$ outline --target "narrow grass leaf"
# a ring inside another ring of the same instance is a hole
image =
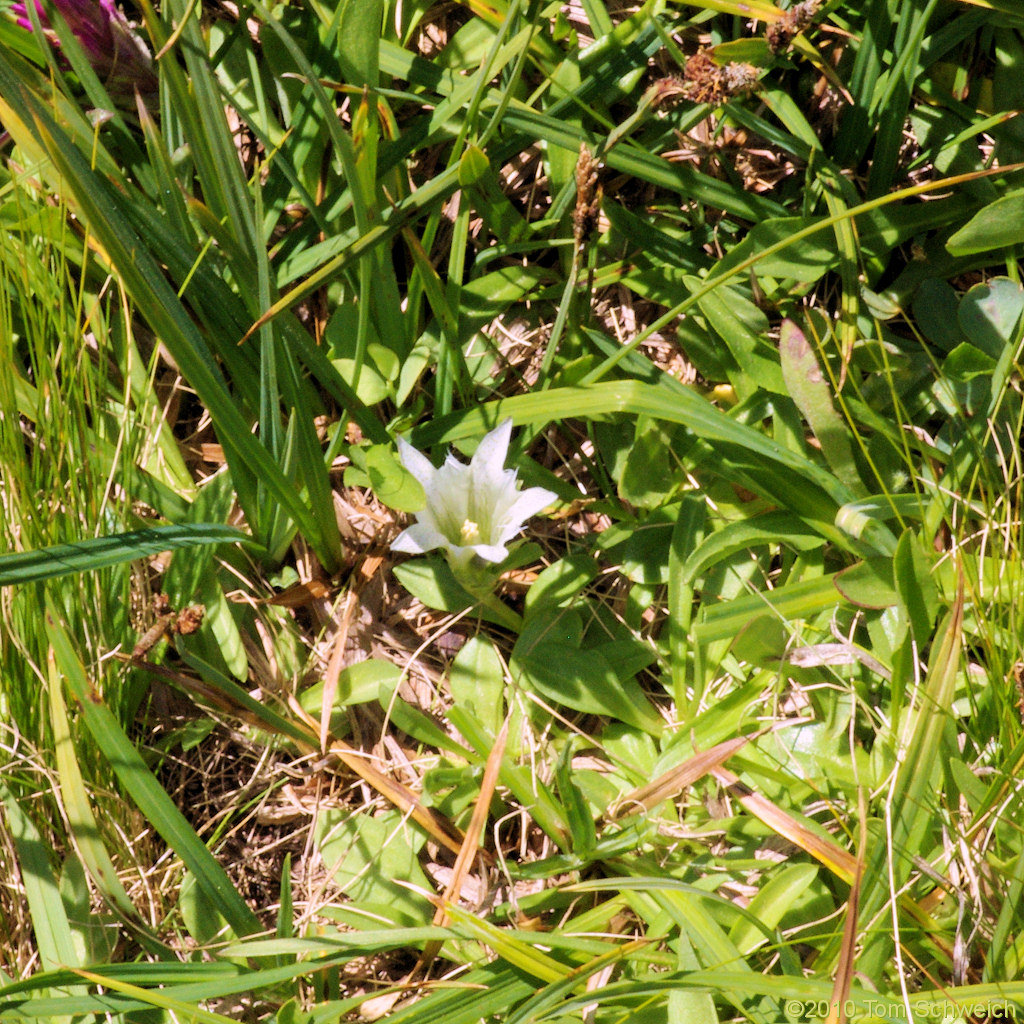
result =
[[[57,773],[60,781],[60,796],[69,829],[74,839],[76,849],[97,888],[129,920],[151,952],[164,949],[143,927],[142,921],[128,895],[106,848],[87,793],[74,746],[69,720],[55,661],[51,656],[48,665],[47,694],[53,731]]]
[[[565,979],[571,973],[571,968],[559,962],[529,943],[452,904],[445,904],[451,924],[467,936],[474,938],[491,948],[504,961],[543,982],[549,984]],[[538,945],[542,944],[542,936],[538,936]]]
[[[182,860],[213,907],[219,911],[239,937],[261,930],[260,922],[231,883],[226,873],[194,831],[170,797],[157,780],[102,698],[90,682],[52,601],[47,601],[46,632],[52,647],[57,668],[63,676],[82,713],[84,722],[128,793],[154,828]]]
[[[618,818],[635,812],[637,804],[647,813],[665,800],[674,798],[713,769],[722,765],[726,760],[749,742],[763,733],[759,733],[738,737],[718,744],[708,750],[699,752],[666,772],[653,781],[631,791],[619,799],[616,812],[612,817]]]
[[[100,985],[134,999],[143,1005],[162,1008],[179,1017],[204,1024],[233,1024],[235,1019],[204,1009],[192,1002],[188,1002],[169,996],[159,989],[144,988],[85,970],[80,969],[75,972],[89,982]]]
[[[936,772],[943,761],[943,734],[950,720],[963,640],[964,593],[962,582],[955,601],[936,635],[927,674],[915,708],[909,713],[903,736],[903,749],[899,767],[888,800],[891,811],[891,843],[876,843],[865,867],[862,916],[869,921],[892,897],[891,884],[900,892],[913,869],[914,858],[920,855],[936,820]],[[893,940],[888,931],[871,930],[865,938],[860,967],[872,977],[890,954]]]
[[[572,969],[566,976],[539,989],[537,993],[508,1016],[506,1024],[529,1024],[549,1018],[549,1010],[567,995],[588,979],[620,962],[629,958],[631,954],[647,945],[647,940],[641,938],[622,943],[593,958],[586,963]]]
[[[304,534],[315,539],[321,533],[310,512],[265,447],[250,433],[250,426],[228,390],[219,369],[190,316],[122,209],[124,201],[108,182],[95,173],[86,158],[42,106],[21,86],[0,52],[0,112],[11,110],[18,125],[32,123],[31,134],[43,143],[64,184],[62,190],[72,195],[78,214],[88,224],[140,309],[144,309],[151,326],[171,351],[182,372],[212,416],[230,462],[240,462],[249,473],[261,480],[276,500],[289,511]],[[317,550],[329,572],[338,566],[330,551]],[[254,508],[248,508],[251,523],[261,521]]]
[[[123,563],[147,558],[165,551],[201,545],[210,545],[228,542],[252,542],[251,536],[227,525],[197,523],[153,526],[147,529],[53,546],[33,551],[0,555],[0,586],[29,583],[56,577],[105,568]]]
[[[72,932],[50,860],[51,843],[45,840],[21,805],[22,797],[11,789],[4,780],[0,778],[0,802],[4,809],[9,833],[17,853],[22,885],[28,905],[43,970],[78,964],[79,958]]]
[[[845,881],[851,884],[855,876],[857,858],[833,841],[812,830],[793,816],[742,783],[738,776],[725,768],[713,768],[711,772],[747,810],[773,830],[808,853]]]

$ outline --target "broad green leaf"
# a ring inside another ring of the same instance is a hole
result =
[[[893,581],[901,603],[906,612],[918,649],[922,649],[931,635],[933,625],[939,610],[938,590],[931,573],[932,565],[915,534],[909,529],[901,536],[893,561]]]
[[[607,716],[654,734],[661,734],[663,723],[636,682],[629,677],[621,678],[599,648],[589,650],[581,647],[582,623],[578,613],[563,610],[556,615],[539,617],[527,623],[514,649],[511,667],[513,678],[528,690],[537,692],[546,699],[582,712]]]
[[[120,919],[112,913],[96,913],[91,906],[91,891],[82,861],[72,852],[65,854],[58,884],[59,891],[68,913],[68,921],[77,952],[76,963],[83,964],[108,960],[113,956],[120,939],[119,931]]]
[[[671,537],[668,564],[668,594],[667,598],[668,618],[669,661],[673,696],[680,712],[691,707],[691,699],[687,692],[687,682],[690,677],[690,645],[694,600],[693,574],[684,568],[700,542],[707,520],[707,503],[700,494],[687,494],[682,500]],[[700,694],[694,691],[692,700],[699,704]]]
[[[193,939],[201,945],[209,945],[221,942],[232,935],[230,927],[224,917],[207,898],[192,873],[186,871],[181,881],[179,890],[178,907],[186,928]]]
[[[202,629],[194,635],[180,638],[180,646],[193,650],[200,655],[216,655],[236,679],[243,682],[248,678],[249,665],[240,629],[220,581],[215,575],[209,574],[204,580],[197,596],[205,610]]]
[[[402,512],[416,513],[425,508],[427,503],[425,493],[421,484],[403,465],[390,445],[373,445],[365,451],[365,471],[371,486],[378,499],[389,507]]]
[[[43,968],[47,969],[81,963],[50,858],[49,847],[22,806],[23,796],[12,791],[4,780],[0,777],[0,805],[4,809],[7,826],[18,860],[22,883]]]
[[[641,416],[637,420],[636,437],[627,455],[619,483],[619,496],[634,507],[652,509],[666,502],[677,490],[685,478],[683,467],[676,453],[676,438],[681,432],[677,427]]]
[[[449,684],[455,704],[466,714],[478,722],[492,740],[498,735],[505,712],[505,673],[500,659],[492,642],[479,634],[470,638],[456,656],[449,671]]]
[[[767,319],[754,304],[735,289],[723,287],[702,297],[698,304],[709,326],[727,347],[742,372],[742,388],[737,384],[743,398],[760,388],[776,394],[793,393],[787,378],[784,384],[785,360],[780,372],[778,355],[767,340]],[[701,282],[690,282],[695,289]]]
[[[570,553],[544,569],[534,581],[527,592],[525,600],[525,616],[527,620],[545,610],[567,604],[589,583],[596,577],[600,570],[600,565],[593,557],[580,553]]]
[[[456,741],[424,711],[410,704],[390,691],[385,684],[381,689],[378,696],[379,703],[391,722],[401,731],[427,747],[453,752],[461,757],[468,757],[471,752]]]
[[[397,687],[402,675],[400,667],[387,660],[376,658],[369,658],[346,667],[339,673],[335,702],[338,709],[377,700],[382,692],[391,692]],[[320,680],[303,691],[299,699],[302,706],[309,714],[320,715],[324,683]],[[340,725],[342,718],[339,714],[338,719]]]
[[[947,240],[946,247],[951,254],[958,256],[989,251],[1005,247],[1020,245],[1024,239],[1024,190],[1016,190],[1001,197],[983,208]]]
[[[893,564],[889,559],[875,558],[841,571],[834,576],[835,587],[843,597],[853,605],[864,608],[880,609],[892,606],[900,600],[893,583]]]
[[[394,567],[393,572],[401,584],[427,607],[442,611],[457,612],[473,607],[474,614],[485,620],[504,624],[504,620],[483,606],[458,583],[444,558],[429,557],[415,558]]]
[[[742,953],[748,954],[768,941],[764,933],[764,929],[773,930],[781,924],[794,905],[807,890],[817,876],[819,867],[810,863],[788,865],[777,871],[759,890],[746,909],[764,927],[754,927],[746,918],[738,920],[728,935]]]
[[[47,695],[54,738],[56,765],[60,783],[60,796],[68,826],[82,860],[96,886],[118,911],[131,921],[145,944],[152,950],[160,947],[145,932],[142,921],[128,895],[104,844],[80,768],[60,678],[55,659],[48,662]],[[99,957],[89,957],[77,962],[88,962]]]
[[[337,40],[339,44],[338,58],[345,80],[352,85],[376,88],[379,77],[379,61],[378,57],[384,5],[381,0],[342,0],[337,13]]]
[[[958,318],[959,297],[951,285],[944,281],[929,279],[921,283],[914,297],[912,311],[918,327],[927,338],[945,352],[951,352],[960,344],[967,343],[967,339],[960,328]]]
[[[962,299],[959,306],[958,317],[961,329],[972,344],[994,359],[999,359],[1007,348],[1019,340],[1021,316],[1024,311],[1024,290],[1020,284],[1007,278],[996,278],[985,283],[973,286]]]
[[[756,273],[761,276],[795,280],[807,284],[815,282],[836,266],[839,260],[834,245],[824,234],[815,234],[784,246],[786,241],[809,226],[808,220],[800,217],[785,217],[766,220],[756,223],[742,242],[732,247],[729,252],[714,268],[715,276],[730,269],[756,253],[774,246],[783,246],[778,252],[757,261]]]
[[[393,811],[377,816],[332,808],[322,808],[317,815],[313,834],[321,859],[333,883],[341,887],[352,901],[368,908],[387,908],[388,919],[396,925],[422,924],[430,918],[431,906],[426,897],[406,887],[410,885],[426,893],[433,893],[433,888],[419,865],[417,853],[423,841],[401,814]]]
[[[781,366],[786,388],[802,413],[820,444],[823,455],[837,477],[855,497],[866,497],[866,491],[855,461],[849,426],[835,409],[831,389],[821,370],[820,363],[802,331],[792,321],[786,320],[782,326],[780,341]]]

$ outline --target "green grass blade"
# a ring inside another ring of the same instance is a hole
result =
[[[85,157],[49,114],[19,81],[12,68],[0,55],[0,112],[11,112],[19,128],[33,124],[32,133],[41,140],[84,218],[124,280],[126,288],[146,314],[153,328],[172,352],[182,372],[211,413],[230,463],[240,462],[242,467],[265,484],[268,490],[294,518],[301,532],[314,539],[320,534],[314,517],[264,446],[252,435],[248,424],[226,386],[220,371],[183,305],[122,211],[123,198],[93,171]],[[330,551],[318,550],[325,567],[332,571],[338,566]],[[258,523],[261,517],[251,508],[250,522]]]
[[[22,883],[30,911],[41,963],[44,970],[77,964],[79,960],[67,915],[50,862],[49,847],[21,805],[21,798],[0,778],[0,801],[5,811],[8,829],[18,855]]]
[[[261,929],[260,922],[231,883],[227,875],[154,776],[132,742],[89,680],[52,600],[47,600],[46,634],[51,644],[57,668],[64,678],[98,747],[110,763],[125,789],[154,828],[164,839],[194,876],[202,892],[240,938]]]
[[[22,584],[104,568],[149,557],[164,551],[200,545],[220,544],[227,542],[251,542],[249,535],[227,525],[198,523],[179,525],[159,525],[147,529],[53,546],[38,550],[0,555],[0,586]]]
[[[886,842],[875,844],[865,868],[861,909],[862,918],[869,922],[904,885],[913,868],[913,858],[920,856],[929,831],[936,823],[936,771],[941,768],[943,735],[949,723],[963,640],[964,605],[962,588],[954,605],[939,629],[918,704],[909,714],[901,761],[887,799],[891,819],[890,834]],[[886,922],[867,933],[857,967],[874,978],[892,952],[893,934]]]

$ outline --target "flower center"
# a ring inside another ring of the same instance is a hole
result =
[[[479,526],[477,523],[467,518],[461,526],[460,534],[461,544],[464,546],[469,546],[481,543],[481,536]]]

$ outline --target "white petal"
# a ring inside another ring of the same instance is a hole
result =
[[[427,490],[428,508],[434,517],[438,529],[456,543],[459,539],[461,528],[467,518],[474,518],[470,515],[471,493],[470,469],[449,455],[441,469],[437,471],[431,485]]]
[[[521,500],[523,492],[516,487],[515,474],[511,474],[512,478],[502,481],[501,490],[494,493],[490,496],[493,520],[502,523],[509,521],[513,516]],[[519,519],[526,519],[524,515]]]
[[[504,545],[492,544],[479,544],[472,547],[473,552],[479,557],[485,561],[496,563],[503,561],[508,555],[508,550]]]
[[[417,522],[401,533],[391,544],[391,551],[413,554],[421,554],[439,547],[449,546],[449,541],[428,523]]]
[[[470,464],[475,479],[481,483],[486,480],[489,484],[502,476],[507,457],[513,423],[512,419],[508,418],[481,440],[473,456]]]
[[[540,487],[532,487],[519,492],[516,502],[508,511],[509,518],[516,518],[523,522],[532,517],[556,501],[558,497],[556,493]]]
[[[437,471],[428,458],[399,436],[397,442],[400,458],[406,469],[415,477],[425,490],[429,489]]]
[[[542,488],[536,487],[527,489],[519,493],[514,503],[506,510],[501,522],[502,542],[506,542],[522,529],[524,523],[557,499],[557,494]]]

